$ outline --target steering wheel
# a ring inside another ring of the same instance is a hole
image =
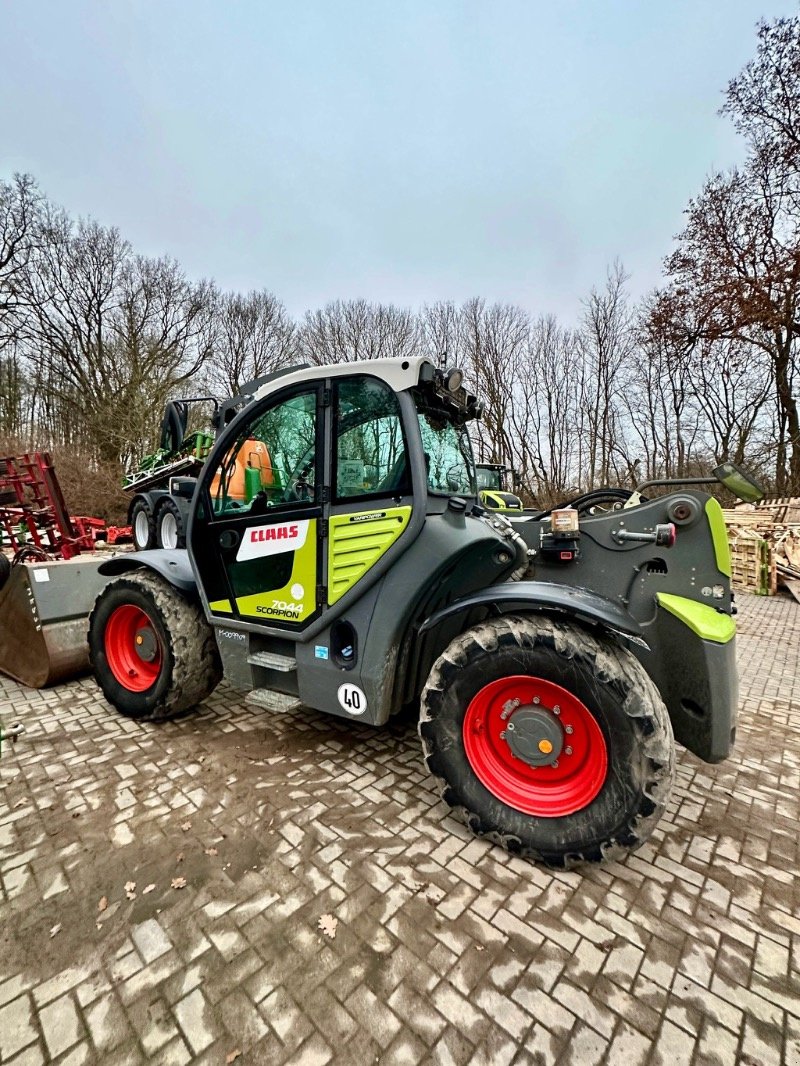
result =
[[[455,463],[446,472],[445,477],[448,487],[456,492],[460,491],[462,487],[461,475],[462,469],[459,464]]]

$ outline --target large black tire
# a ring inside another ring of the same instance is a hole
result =
[[[156,540],[159,547],[168,549],[177,548],[185,548],[186,544],[185,531],[183,516],[177,503],[169,497],[162,502],[158,508],[155,521],[156,529]]]
[[[135,550],[139,551],[152,549],[156,544],[156,539],[154,517],[150,506],[146,500],[140,498],[135,501],[130,513],[130,524],[132,528],[133,540]]]
[[[90,659],[97,681],[109,703],[126,716],[134,719],[156,721],[170,719],[205,700],[222,678],[221,664],[212,628],[208,624],[198,604],[187,599],[160,577],[148,571],[140,570],[109,582],[97,599],[89,619],[89,643]],[[136,688],[122,683],[120,666],[127,652],[109,643],[109,622],[121,608],[134,608],[146,616],[152,633],[146,634],[157,642],[157,663],[148,670],[158,671],[150,686]]]
[[[419,731],[428,768],[438,781],[443,799],[477,836],[484,836],[514,852],[556,868],[567,868],[579,863],[618,859],[643,844],[653,831],[666,806],[674,778],[674,744],[668,712],[652,680],[632,653],[575,625],[538,616],[496,618],[476,626],[455,639],[434,664],[422,694]],[[514,675],[545,679],[562,687],[580,700],[601,731],[607,754],[607,771],[595,796],[584,808],[556,817],[526,814],[506,803],[480,781],[464,747],[464,718],[475,696],[492,682]]]

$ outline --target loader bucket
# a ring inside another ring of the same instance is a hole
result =
[[[87,636],[88,617],[96,597],[109,579],[97,571],[104,557],[83,555],[74,559],[39,563],[18,563],[0,590],[0,671],[27,686],[41,688],[78,676],[89,671]]]

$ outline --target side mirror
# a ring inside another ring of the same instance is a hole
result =
[[[172,477],[169,482],[169,492],[173,497],[189,500],[193,498],[197,483],[197,478],[189,477]]]
[[[713,471],[714,476],[730,491],[742,501],[750,503],[754,503],[762,499],[765,494],[763,487],[752,477],[733,463],[728,462],[721,465]]]

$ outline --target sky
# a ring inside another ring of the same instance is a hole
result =
[[[2,0],[3,61],[0,65],[0,177],[30,171],[52,201],[120,229],[139,253],[174,256],[192,278],[213,277],[225,289],[268,288],[296,315],[335,299],[365,298],[408,306],[480,296],[575,321],[592,286],[602,286],[608,265],[618,257],[630,274],[633,297],[659,283],[662,261],[681,226],[682,211],[707,174],[741,160],[744,146],[718,111],[726,83],[755,53],[755,22],[798,12],[797,0],[547,0],[295,0],[286,3],[267,0]]]

